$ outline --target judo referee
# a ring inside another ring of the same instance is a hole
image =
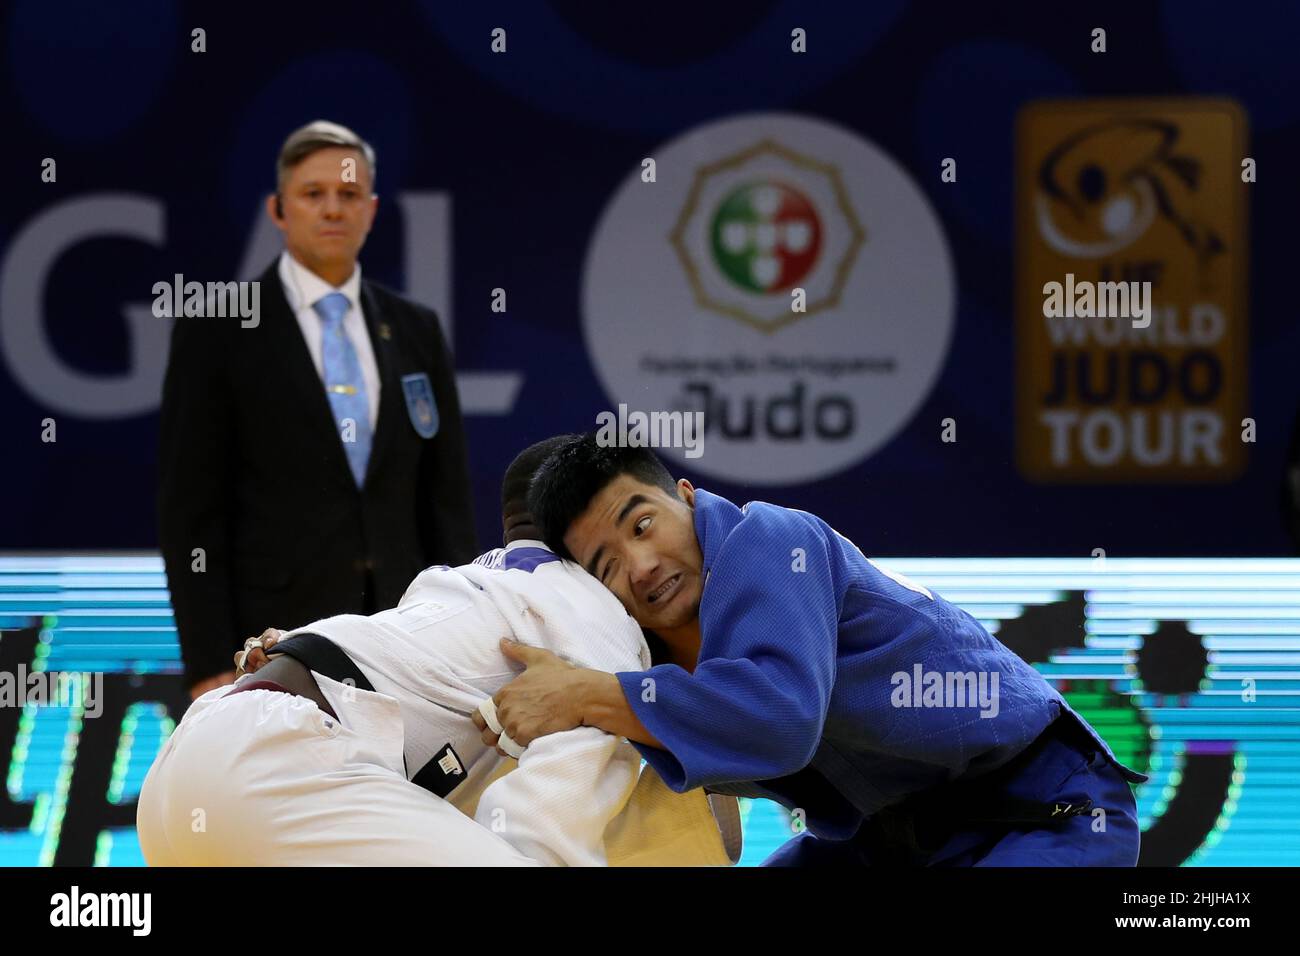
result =
[[[208,691],[194,703],[155,759],[139,796],[137,822],[142,850],[149,865],[474,865],[729,864],[739,856],[739,817],[734,798],[697,796],[688,802],[662,785],[627,742],[591,727],[554,735],[523,752],[516,769],[483,744],[470,715],[500,686],[513,672],[498,643],[505,634],[606,672],[647,666],[650,658],[640,629],[613,598],[579,567],[561,560],[540,542],[523,499],[533,471],[554,442],[528,448],[509,466],[502,489],[506,545],[458,568],[435,566],[418,575],[395,608],[372,616],[339,615],[284,634],[269,648],[274,656],[230,687]]]
[[[276,192],[265,199],[266,214],[283,236],[284,250],[259,278],[261,312],[256,326],[205,317],[176,319],[162,396],[159,441],[159,536],[191,700],[236,678],[228,664],[241,639],[273,621],[304,622],[339,613],[365,614],[392,607],[419,570],[436,563],[461,564],[478,554],[466,444],[453,364],[435,313],[363,277],[359,258],[377,212],[374,150],[352,130],[321,120],[290,133],[276,160]]]
[[[493,696],[500,725],[519,744],[585,724],[628,737],[674,791],[697,787],[779,801],[807,826],[766,861],[769,865],[1135,866],[1140,833],[1130,784],[1147,778],[1119,764],[1108,746],[1041,675],[988,633],[971,615],[917,584],[874,564],[852,543],[812,514],[755,501],[743,507],[672,477],[648,448],[603,446],[591,434],[571,437],[536,474],[529,498],[532,513],[552,549],[579,562],[617,596],[631,615],[666,644],[665,659],[649,669],[608,674],[578,668],[536,648],[507,649],[528,670]],[[992,705],[951,691],[977,685],[995,689]],[[924,695],[905,685],[923,674]],[[479,720],[484,742],[497,736]]]

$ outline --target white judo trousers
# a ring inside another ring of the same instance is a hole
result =
[[[349,687],[348,715],[353,727],[345,727],[305,698],[268,690],[248,690],[228,697],[230,686],[207,693],[195,701],[160,753],[141,792],[136,818],[142,852],[151,866],[289,866],[338,865],[445,866],[533,866],[539,864],[441,798],[409,782],[403,771],[400,716],[394,699]],[[335,683],[317,674],[320,683]]]
[[[722,808],[699,791],[673,795],[651,771],[641,775],[639,753],[626,741],[587,726],[537,739],[521,755],[517,768],[484,746],[469,716],[517,672],[497,645],[502,636],[552,650],[578,665],[608,671],[644,669],[650,660],[641,632],[614,597],[576,565],[561,561],[538,542],[515,542],[459,568],[436,567],[421,573],[396,608],[367,617],[343,614],[299,629],[328,636],[346,652],[376,689],[371,693],[313,672],[338,721],[304,698],[267,690],[215,689],[195,701],[157,756],[139,795],[136,827],[149,865],[604,865],[617,856],[636,864],[725,865],[738,857],[738,819],[733,802]],[[448,756],[464,772],[445,800],[411,782],[421,769]]]

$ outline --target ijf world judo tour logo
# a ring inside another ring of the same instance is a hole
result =
[[[927,201],[906,173],[877,147],[847,129],[822,120],[788,114],[751,114],[700,126],[648,154],[655,162],[654,182],[631,173],[609,202],[589,246],[583,282],[583,328],[598,377],[612,401],[649,411],[703,412],[704,455],[687,457],[679,447],[661,449],[706,475],[765,486],[824,478],[854,466],[884,444],[910,420],[934,384],[948,349],[954,310],[953,266],[942,230]]]
[[[1176,99],[1069,100],[1033,102],[1022,109],[1017,126],[1018,233],[1017,326],[1017,459],[1022,474],[1037,482],[1229,481],[1245,467],[1248,385],[1246,190],[1240,168],[1246,140],[1246,113],[1231,100],[1184,96]]]

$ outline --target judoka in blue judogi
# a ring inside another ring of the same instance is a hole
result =
[[[663,639],[662,662],[646,671],[596,676],[526,648],[515,655],[529,668],[495,698],[501,724],[517,743],[585,722],[629,737],[668,785],[776,800],[807,828],[768,859],[769,865],[1135,865],[1140,833],[1130,784],[1148,779],[1118,762],[1109,746],[1040,674],[987,632],[968,612],[868,559],[855,545],[813,514],[760,502],[743,506],[672,478],[647,449],[601,448],[585,435],[553,457],[534,480],[530,507],[552,547],[579,562],[614,592],[637,621]]]

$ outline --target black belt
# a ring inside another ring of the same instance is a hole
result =
[[[865,821],[856,838],[864,843],[878,862],[899,865],[924,865],[960,827],[986,825],[1016,827],[1051,826],[1092,811],[1092,800],[1073,803],[1032,801],[1005,795],[1004,787],[1052,741],[1061,741],[1081,749],[1099,749],[1099,744],[1067,715],[1062,715],[1012,760],[988,774],[971,780],[961,780],[909,797],[874,814]]]
[[[340,683],[348,684],[367,691],[374,691],[373,686],[349,656],[331,640],[319,634],[301,632],[277,642],[272,649],[272,653],[288,655],[309,669]]]
[[[349,684],[366,691],[374,692],[374,687],[348,655],[333,641],[319,634],[301,632],[274,644],[273,652],[286,654],[313,671],[340,683]],[[406,767],[405,752],[403,758],[404,769],[412,783],[444,799],[465,779],[467,770],[449,742],[412,777]]]

